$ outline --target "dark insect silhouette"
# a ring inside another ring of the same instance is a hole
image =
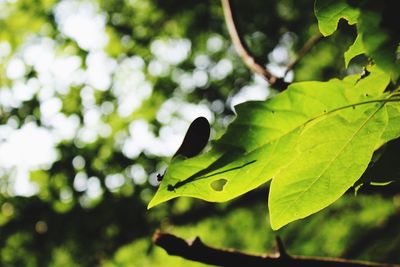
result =
[[[187,131],[183,141],[181,145],[177,151],[174,155],[173,158],[180,155],[184,156],[188,158],[193,157],[199,154],[203,150],[207,143],[210,135],[210,125],[207,119],[203,117],[198,117],[191,123]]]
[[[172,158],[181,155],[187,158],[193,157],[199,154],[204,148],[207,144],[209,139],[210,133],[210,125],[208,121],[205,117],[198,117],[191,123],[186,133],[181,145]],[[160,181],[164,178],[165,172],[162,174],[157,174],[157,180]]]
[[[165,174],[165,171],[163,174],[159,173],[157,173],[156,178],[157,176],[157,181],[161,182]]]

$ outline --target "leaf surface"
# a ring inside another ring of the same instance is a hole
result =
[[[316,0],[314,8],[315,14],[318,20],[318,24],[320,31],[324,36],[328,36],[335,32],[337,28],[338,23],[341,18],[346,19],[350,25],[354,24],[356,23],[360,13],[360,9],[349,6],[345,0]]]
[[[303,150],[294,148],[298,146],[307,135],[307,143],[316,138],[304,132],[313,121],[326,120],[333,118],[330,114],[341,108],[351,110],[351,105],[380,98],[389,81],[389,77],[378,69],[372,69],[370,75],[362,79],[357,75],[348,76],[343,80],[332,80],[328,82],[305,82],[292,84],[286,91],[273,98],[263,102],[247,102],[237,107],[238,117],[229,127],[225,135],[220,139],[214,142],[211,150],[201,155],[187,159],[180,157],[173,159],[156,194],[149,204],[149,208],[179,196],[188,196],[216,202],[226,201],[243,194],[263,184],[280,173],[301,156]],[[315,134],[319,127],[315,126]]]
[[[376,103],[372,105],[357,106],[353,109],[345,109],[334,113],[327,117],[307,125],[294,149],[298,151],[298,157],[274,178],[271,185],[269,199],[269,205],[272,229],[277,229],[294,220],[303,218],[324,208],[336,200],[357,181],[367,167],[377,144],[387,124],[387,114],[383,103]]]

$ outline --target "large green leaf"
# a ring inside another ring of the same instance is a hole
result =
[[[209,152],[190,159],[176,158],[172,161],[164,178],[155,196],[149,204],[149,208],[178,196],[187,196],[199,198],[210,201],[225,201],[245,193],[259,186],[278,174],[295,160],[302,156],[301,150],[293,149],[303,142],[305,130],[309,131],[309,125],[315,121],[330,120],[338,109],[346,109],[357,115],[361,107],[353,110],[351,106],[364,101],[373,101],[365,106],[375,105],[374,100],[379,99],[389,80],[387,75],[377,69],[371,69],[370,75],[362,79],[357,75],[350,76],[343,80],[332,80],[328,82],[305,82],[292,84],[286,91],[271,99],[264,102],[248,102],[237,107],[238,117],[229,127],[225,135],[214,143],[212,148]]]
[[[314,121],[306,126],[294,149],[298,151],[297,158],[277,175],[271,183],[269,202],[271,225],[273,229],[277,229],[294,220],[305,217],[324,208],[336,200],[350,187],[355,183],[367,167],[377,144],[387,124],[387,113],[382,102],[371,105],[358,106],[354,109],[346,109],[333,113],[322,119]]]

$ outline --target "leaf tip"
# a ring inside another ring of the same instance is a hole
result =
[[[270,224],[273,231],[276,231],[282,228],[282,227],[286,225],[285,223],[282,223],[274,221],[272,217],[270,219]]]
[[[159,191],[157,191],[155,195],[153,197],[148,204],[147,209],[148,210],[149,210],[154,207],[162,203],[163,202],[167,201],[166,200],[160,199],[159,195]]]
[[[159,203],[157,203],[153,200],[156,198],[153,197],[149,203],[147,207],[147,210],[149,210],[157,205]]]
[[[169,194],[164,191],[159,189],[154,196],[150,201],[147,207],[147,211],[148,210],[160,204],[168,201],[177,197],[179,196],[177,195],[175,195]]]

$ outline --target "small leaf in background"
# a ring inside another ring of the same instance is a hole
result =
[[[356,24],[358,35],[354,43],[344,55],[346,66],[353,57],[362,53],[365,53],[374,60],[377,66],[389,74],[393,82],[398,79],[400,72],[400,62],[398,59],[398,47],[400,40],[398,21],[396,22],[398,1],[394,0],[382,1],[378,2],[373,0],[361,1],[355,4],[351,4],[344,0],[334,1],[336,0],[316,0],[314,9],[317,18],[320,31],[324,36],[328,36],[336,31],[338,22],[341,18],[346,19],[350,25]]]
[[[314,9],[315,13],[318,20],[318,24],[320,31],[324,36],[328,36],[336,31],[339,20],[342,18],[346,19],[350,25],[354,24],[356,23],[360,13],[359,9],[351,6],[347,4],[346,0],[316,0]]]
[[[363,45],[366,52],[375,62],[378,67],[390,74],[393,81],[398,79],[400,72],[400,63],[397,57],[397,50],[400,40],[400,36],[399,32],[393,32],[388,29],[382,28],[381,26],[383,18],[382,13],[374,10],[363,10],[360,16],[357,26],[358,31],[361,36]],[[392,42],[394,37],[397,42]]]
[[[365,53],[364,44],[363,46],[362,37],[360,33],[356,38],[354,42],[344,54],[345,63],[345,67],[347,68],[351,60],[357,56]]]

